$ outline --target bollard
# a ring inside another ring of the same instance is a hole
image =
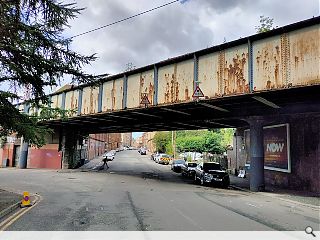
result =
[[[29,193],[30,192],[23,192],[23,199],[22,199],[20,207],[22,208],[31,206],[30,198]]]

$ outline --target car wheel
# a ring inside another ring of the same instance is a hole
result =
[[[222,186],[224,188],[228,188],[230,184],[230,181],[228,177],[227,179],[223,181]]]
[[[200,179],[200,183],[203,187],[205,184],[204,177],[203,175]]]
[[[198,184],[198,181],[196,173],[194,176],[194,183],[197,184]]]

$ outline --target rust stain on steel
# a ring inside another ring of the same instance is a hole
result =
[[[92,113],[93,111],[93,103],[94,105],[93,101],[94,103],[93,96],[93,88],[91,88],[90,95],[90,108],[89,112]]]
[[[139,105],[141,101],[141,97],[143,94],[147,94],[150,104],[153,105],[153,100],[155,92],[154,91],[154,80],[153,71],[149,71],[145,72],[142,72],[140,75],[140,79],[139,98]]]
[[[218,57],[218,61],[219,67],[217,72],[218,80],[218,90],[216,94],[216,98],[222,95],[227,95],[241,93],[245,93],[249,92],[249,86],[248,81],[245,77],[245,72],[247,72],[246,66],[248,57],[248,53],[235,54],[235,55],[229,62],[225,55],[226,55],[225,51],[220,51]]]
[[[65,109],[68,110],[76,110],[78,107],[78,99],[79,91],[77,90],[73,90],[71,91],[66,93],[65,105]],[[77,114],[75,113],[73,113],[73,116]]]
[[[290,80],[290,47],[289,38],[287,33],[283,33],[280,38],[281,42],[281,56],[282,74],[282,81],[284,81],[284,85],[286,86],[289,84]],[[276,81],[276,85],[278,85],[277,83]]]
[[[179,85],[180,85],[177,80],[177,64],[175,64],[174,67],[174,73],[172,77],[176,83],[175,85],[175,89],[174,90],[176,91],[172,92],[171,98],[173,96],[175,96],[173,101],[176,102],[179,100]]]
[[[188,100],[186,101],[190,100],[189,91],[187,86],[185,89],[185,100]]]
[[[276,88],[284,88],[286,79],[288,80],[289,75],[287,74],[287,70],[289,65],[283,64],[288,58],[288,51],[284,51],[288,43],[286,40],[284,41],[280,39],[280,35],[266,40],[257,41],[254,46],[254,54],[255,60],[253,64],[254,82],[254,90],[258,91],[261,90],[268,90]]]
[[[86,106],[87,104],[87,100],[85,97],[83,100],[83,105]],[[85,107],[83,107],[83,112],[80,113],[82,114],[86,114],[87,112]]]
[[[150,81],[149,85],[148,98],[151,103],[152,104],[153,104],[154,94],[154,86]],[[147,89],[146,90],[147,92]]]
[[[179,89],[179,84],[176,80],[176,74],[175,76],[176,71],[176,63],[174,69],[174,71],[175,73],[171,74],[171,77],[170,74],[165,74],[165,80],[166,84],[165,91],[165,103],[173,103],[178,101]]]
[[[290,82],[293,86],[302,85],[307,85],[320,84],[320,74],[319,70],[320,54],[320,42],[319,38],[320,32],[319,25],[318,25],[294,31],[288,34],[290,42],[289,46],[290,48],[290,57],[289,62],[292,63],[289,71],[290,75]]]
[[[114,110],[116,105],[116,99],[115,95],[116,96],[115,81],[116,80],[113,80],[112,85],[111,95],[112,103],[112,110]]]

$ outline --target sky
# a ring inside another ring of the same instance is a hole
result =
[[[261,15],[269,17],[274,19],[274,27],[279,27],[310,18],[319,15],[319,0],[292,0],[288,1],[270,0],[184,0],[138,17],[85,35],[74,38],[71,49],[86,55],[96,53],[98,59],[89,66],[84,68],[89,74],[115,74],[123,72],[129,63],[136,67],[140,67],[198,50],[251,35],[256,33],[255,27],[259,25],[259,20]],[[67,38],[136,14],[172,1],[173,0],[124,0],[120,1],[110,0],[77,0],[77,6],[86,8],[78,18],[70,22],[70,28],[64,33]],[[133,133],[135,139],[143,133]]]
[[[83,68],[90,74],[114,74],[123,72],[129,62],[134,66],[140,67],[161,61],[173,57],[223,43],[251,35],[256,33],[255,26],[259,26],[259,16],[263,15],[274,19],[274,27],[279,27],[319,15],[319,0],[292,0],[288,1],[270,0],[184,0],[127,21],[75,38],[70,48],[85,55],[96,53],[98,59],[89,66]],[[65,30],[65,36],[70,37],[78,34],[113,22],[172,1],[173,0],[124,0],[120,1],[112,0],[76,0],[77,6],[85,9],[77,19],[70,21],[70,29]]]

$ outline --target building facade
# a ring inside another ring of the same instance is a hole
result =
[[[67,166],[63,166],[62,161],[62,151],[59,145],[60,140],[58,135],[53,135],[47,138],[47,144],[39,148],[30,145],[27,150],[27,157],[26,168],[33,168],[57,169],[66,168],[76,168],[82,165],[86,161],[91,160],[107,151],[121,147],[121,133],[102,133],[100,134],[91,134],[77,143],[76,150],[76,157]],[[0,148],[0,158],[2,162],[1,167],[21,167],[25,164],[20,164],[20,155],[22,146],[20,138],[17,138],[13,135],[8,138],[6,143]]]

